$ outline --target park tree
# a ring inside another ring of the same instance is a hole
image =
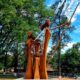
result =
[[[66,46],[66,44],[70,41],[71,41],[71,38],[69,34],[76,28],[73,25],[70,25],[71,23],[69,23],[69,25],[66,26],[66,25],[64,25],[54,30],[54,31],[52,31],[52,38],[51,38],[52,39],[52,43],[53,43],[53,51],[51,52],[53,56],[55,53],[52,52],[55,52],[54,49],[55,46],[57,45],[58,41],[59,41],[59,43],[56,49],[56,53],[58,51],[58,48],[60,47],[60,52],[61,52],[61,50],[63,47]],[[64,0],[64,2],[62,3],[62,5],[59,7],[58,12],[55,15],[53,19],[53,21],[51,27],[55,27],[61,25],[61,24],[65,24],[66,22],[68,22],[68,19],[67,16],[61,13],[63,12],[63,9],[65,7],[65,4],[66,4],[66,0]],[[57,0],[56,3],[52,5],[52,8],[55,10],[56,10],[56,8],[59,5],[59,2]],[[62,32],[66,31],[65,32],[63,36],[61,36],[62,35]],[[61,41],[60,38],[61,38]],[[54,7],[55,6],[55,7]],[[60,40],[60,41],[59,40]]]
[[[79,74],[80,72],[80,42],[73,44],[72,48],[70,48],[67,50],[66,50],[64,54],[61,54],[61,72],[64,73],[68,73]],[[58,57],[57,58],[58,54],[56,54],[55,53],[54,58],[51,59],[50,64],[54,70],[55,71],[59,71],[57,69],[58,63],[57,65]],[[48,56],[49,56],[49,55],[48,54]]]
[[[51,37],[53,45],[51,53],[51,56],[54,56],[51,61],[53,61],[50,63],[54,64],[52,63],[58,64],[56,66],[58,70],[60,76],[61,74],[61,50],[70,40],[71,42],[71,38],[69,34],[74,30],[74,26],[72,25],[70,25],[71,24],[70,21],[68,26],[67,24],[67,28],[66,25],[62,25],[64,26],[58,28],[53,31],[52,32],[52,39]],[[68,22],[68,19],[66,15],[64,15],[63,10],[65,6],[66,2],[66,0],[64,0],[64,2],[61,1],[61,2],[56,1],[51,7],[53,10],[54,8],[55,14],[53,18],[53,21],[51,27],[52,27],[55,26],[53,27],[58,26],[64,24],[67,22]],[[56,63],[55,63],[53,58],[56,56],[57,58],[56,59]],[[61,6],[58,8],[58,10],[56,10],[59,5]],[[59,4],[62,3],[61,5]],[[64,31],[64,35],[63,33]]]
[[[19,63],[17,63],[18,58],[17,57],[18,57],[18,53],[20,49],[18,48],[20,47],[19,44],[25,42],[27,38],[27,32],[31,30],[32,31],[33,31],[34,36],[36,32],[39,31],[38,24],[39,26],[39,21],[42,19],[44,19],[50,16],[53,16],[53,10],[51,9],[47,9],[45,3],[44,5],[45,0],[37,0],[39,1],[35,0],[12,0],[14,1],[10,0],[0,0],[0,55],[4,55],[6,57],[8,51],[13,52],[14,54],[14,58],[15,56],[14,60],[16,58],[16,61],[14,61],[16,65]],[[5,59],[4,63],[4,65],[6,61],[7,62],[5,57],[4,61]],[[17,66],[13,65],[16,67],[17,67]],[[7,64],[6,62],[6,64],[5,67]]]
[[[74,74],[79,73],[80,73],[80,57],[79,59],[80,55],[80,43],[75,43],[77,44],[74,44],[72,48],[67,50],[65,53],[64,55],[63,53],[61,68],[62,66],[62,71],[65,72],[70,72],[68,73],[72,72],[70,73],[76,73]]]

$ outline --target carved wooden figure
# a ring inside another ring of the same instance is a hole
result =
[[[47,70],[46,66],[47,68],[46,61],[46,55],[48,44],[50,37],[50,31],[48,27],[50,23],[49,20],[46,20],[45,25],[44,23],[41,27],[41,30],[43,30],[44,28],[45,34],[43,42],[43,47],[40,43],[40,40],[39,39],[35,40],[34,39],[31,32],[28,32],[28,39],[26,43],[27,50],[28,54],[28,61],[26,69],[25,78],[26,79],[48,79]]]
[[[33,77],[33,67],[32,63],[33,65],[32,59],[31,50],[31,46],[33,41],[32,36],[32,32],[28,32],[28,40],[26,41],[27,53],[28,62],[27,63],[26,72],[24,78],[27,79],[32,79]]]
[[[34,43],[34,48],[35,46],[34,50],[35,48],[34,60],[33,64],[34,62],[34,79],[40,79],[40,73],[39,69],[40,63],[40,51],[39,53],[40,45],[39,40],[36,40]]]
[[[46,55],[48,44],[50,37],[50,32],[49,28],[46,27],[45,29],[45,33],[43,46],[43,52],[41,56],[40,57],[40,78],[43,79],[47,79],[48,77],[47,73],[47,69],[46,66],[47,68],[46,61]]]

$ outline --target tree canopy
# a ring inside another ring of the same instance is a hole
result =
[[[0,56],[1,54],[0,61],[1,59],[0,65],[4,66],[8,66],[9,68],[9,65],[5,62],[9,62],[7,61],[12,58],[13,60],[13,62],[12,61],[12,59],[10,64],[15,64],[13,65],[17,67],[18,63],[19,62],[20,62],[19,55],[24,55],[20,53],[22,53],[23,49],[23,47],[25,47],[24,45],[20,45],[21,43],[25,43],[25,42],[27,39],[27,33],[28,31],[32,31],[35,37],[37,31],[39,31],[39,26],[38,28],[40,20],[44,20],[48,17],[52,17],[54,14],[54,13],[53,9],[49,9],[45,7],[47,6],[44,4],[45,0],[37,0],[39,1],[35,0],[5,0],[7,1],[3,0],[0,0]],[[13,58],[12,57],[10,59],[10,55],[13,55]],[[8,54],[6,53],[9,52],[13,52],[9,54]],[[8,59],[8,55],[9,56],[9,57]],[[19,61],[17,60],[19,59]],[[15,54],[12,54],[13,53]]]
[[[49,16],[53,16],[53,11],[51,9],[47,9],[45,5],[44,4],[44,0],[38,0],[40,1],[32,0],[19,0],[21,1],[16,0],[10,1],[12,0],[5,0],[7,1],[3,0],[0,0],[0,48],[1,46],[0,50],[1,49],[5,47],[8,48],[12,41],[13,43],[15,39],[16,43],[18,40],[18,42],[22,42],[26,41],[27,32],[30,30],[34,32],[32,33],[35,34],[38,30],[39,32],[38,23],[39,25],[39,21],[41,18],[45,18]],[[35,16],[36,15],[38,16]]]
[[[61,54],[61,68],[62,72],[71,73],[75,73],[75,74],[80,72],[80,43],[77,43],[73,45],[73,47],[67,50],[66,50],[64,54]],[[52,66],[54,70],[56,70],[58,65],[57,60],[58,62],[58,58],[56,53],[54,56],[54,59],[53,57],[50,63]]]

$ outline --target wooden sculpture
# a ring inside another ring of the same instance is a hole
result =
[[[48,27],[50,23],[50,22],[51,21],[47,20],[44,22],[46,23],[41,26],[41,30],[45,29],[44,30],[45,32],[44,41],[43,39],[43,43],[41,46],[40,41],[39,39],[35,40],[34,39],[32,35],[32,32],[28,32],[28,40],[26,42],[27,51],[28,55],[28,61],[26,69],[25,77],[23,78],[28,79],[47,79],[48,78],[46,64],[46,53],[48,45],[48,42],[50,38],[50,31]]]
[[[39,40],[36,40],[34,43],[34,50],[35,48],[34,52],[35,51],[33,64],[35,65],[33,65],[34,69],[33,68],[34,75],[34,79],[40,79],[40,74],[39,70],[40,62],[40,54],[42,54],[38,51],[40,51],[40,44]]]
[[[24,78],[27,79],[32,79],[33,77],[33,66],[32,63],[33,65],[31,52],[31,47],[33,40],[32,36],[33,38],[32,33],[33,32],[28,32],[28,40],[26,41],[27,53],[28,62],[27,63],[26,72]]]
[[[40,57],[40,78],[43,79],[47,79],[48,78],[47,71],[46,65],[47,67],[46,62],[46,53],[48,45],[48,44],[50,37],[50,32],[49,28],[46,27],[45,30],[45,34],[43,46],[43,53]]]
[[[48,45],[48,44],[50,37],[50,31],[48,27],[50,25],[50,21],[48,20],[46,20],[45,25],[44,23],[41,27],[42,30],[44,27],[45,33],[43,47],[43,53],[40,57],[40,78],[43,79],[47,79],[48,77],[47,70],[46,65],[47,67],[46,62],[46,53]]]

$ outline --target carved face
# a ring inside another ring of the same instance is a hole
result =
[[[28,37],[29,37],[33,34],[32,33],[30,30],[28,33]]]

